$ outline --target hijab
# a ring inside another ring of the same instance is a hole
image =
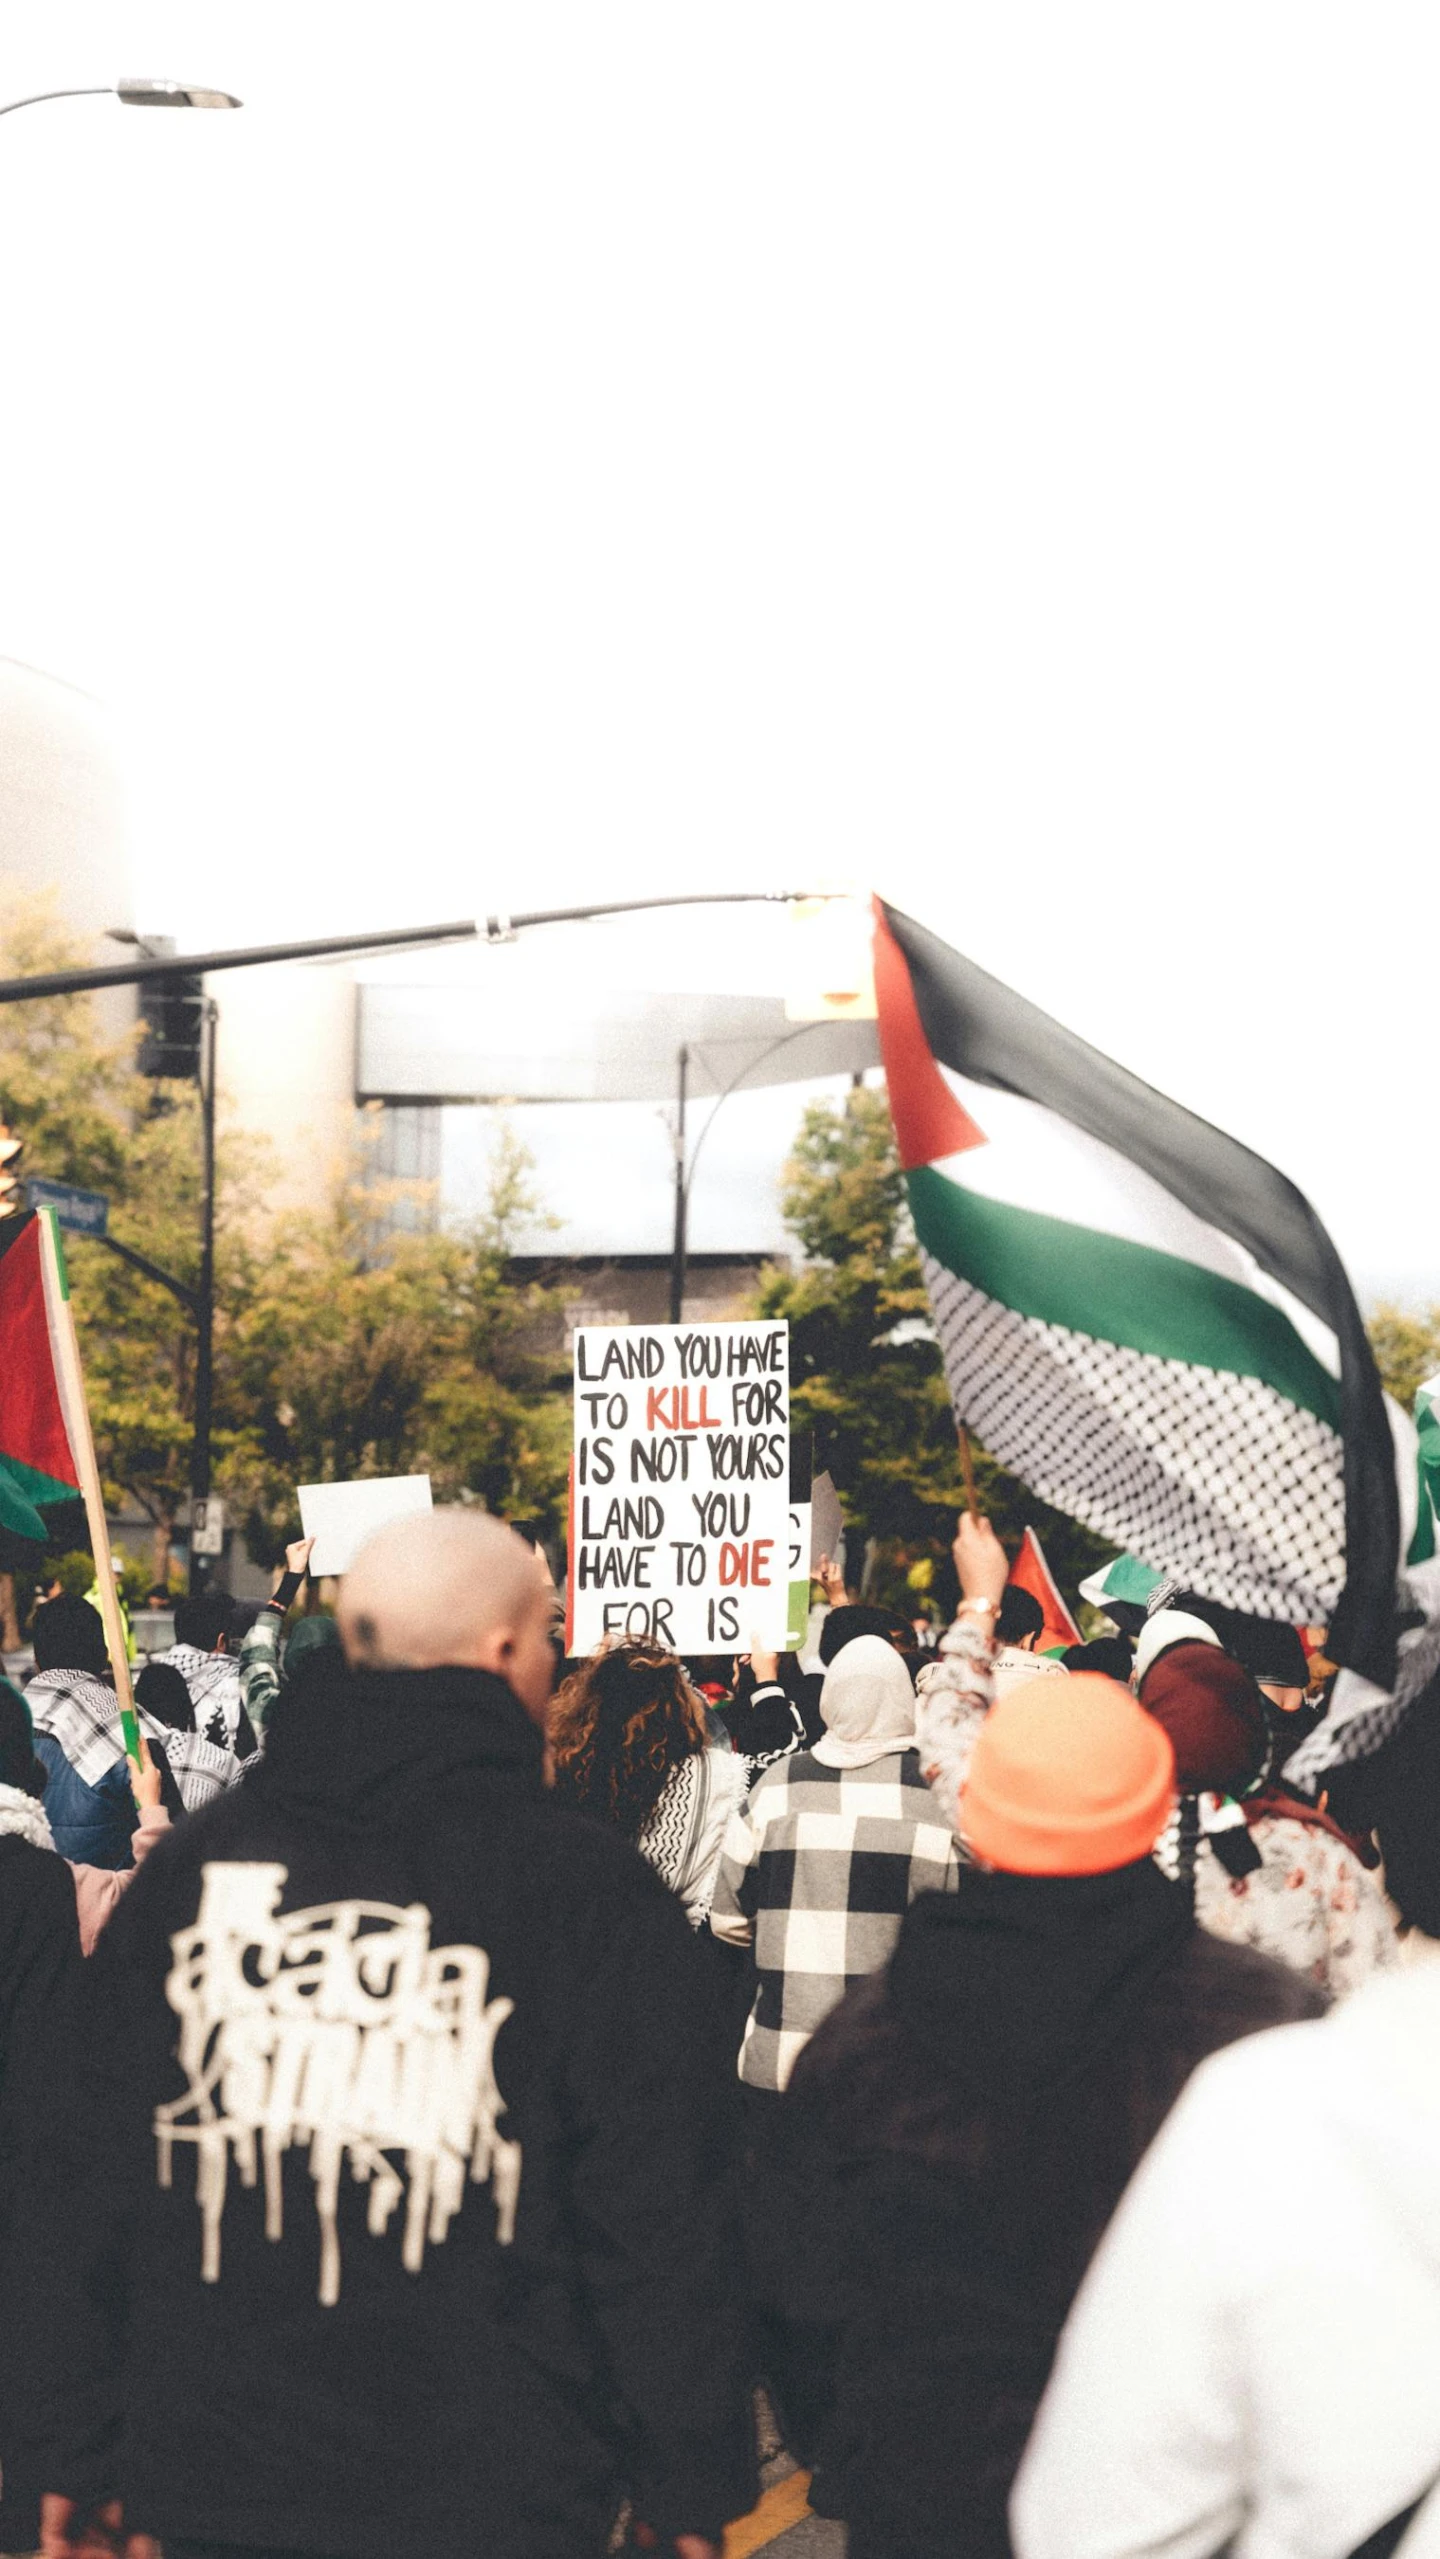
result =
[[[892,1646],[875,1634],[864,1634],[847,1643],[826,1672],[819,1701],[826,1732],[811,1754],[826,1767],[858,1768],[907,1748],[918,1748],[915,1726],[916,1699],[907,1668]]]
[[[1247,1671],[1212,1645],[1197,1640],[1175,1643],[1145,1672],[1140,1685],[1140,1702],[1168,1734],[1175,1752],[1177,1782],[1182,1794],[1242,1795],[1262,1777],[1268,1761],[1269,1737],[1264,1698]]]
[[[194,1732],[196,1728],[194,1704],[189,1687],[180,1671],[169,1662],[148,1662],[139,1672],[134,1691],[137,1703],[160,1724],[177,1733]]]

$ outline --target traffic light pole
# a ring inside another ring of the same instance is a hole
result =
[[[195,954],[149,953],[127,962],[0,979],[0,1006],[127,985],[143,985],[280,962],[381,954],[388,951],[463,940],[510,941],[524,928],[704,904],[803,904],[826,892],[743,891],[686,893],[486,916],[483,926],[472,919],[434,926]],[[202,1224],[199,1280],[194,1289],[116,1238],[95,1237],[129,1265],[167,1289],[194,1314],[197,1333],[192,1471],[192,1542],[189,1567],[191,1592],[205,1586],[209,1560],[194,1555],[193,1505],[210,1496],[213,1399],[216,1043],[217,1004],[208,995],[204,1000],[201,1076],[202,1156]],[[685,1159],[689,1050],[682,1047],[679,1059],[675,1215],[671,1278],[671,1321],[681,1321],[688,1256],[688,1168]]]

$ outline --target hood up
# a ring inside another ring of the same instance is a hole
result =
[[[262,1766],[253,1781],[289,1810],[310,1810],[366,1825],[385,1823],[417,1795],[434,1802],[445,1789],[472,1777],[508,1779],[539,1792],[543,1786],[543,1738],[507,1684],[490,1674],[467,1668],[349,1673],[333,1680],[306,1682],[286,1713],[276,1716]]]
[[[1157,1977],[1187,1938],[1194,1924],[1188,1896],[1149,1860],[1090,1876],[1034,1876],[962,1868],[955,1894],[921,1896],[906,1915],[890,1972],[891,1997],[908,2032],[977,2103],[1022,2104],[1059,2090],[1082,2075],[1122,2038]]]

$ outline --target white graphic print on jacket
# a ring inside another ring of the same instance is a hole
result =
[[[491,2183],[501,2245],[512,2240],[521,2174],[521,2147],[496,2129],[505,2109],[494,2075],[494,2040],[514,2005],[507,1997],[487,2001],[490,1959],[479,1947],[430,1945],[430,1913],[424,1906],[345,1900],[276,1915],[288,1869],[272,1863],[207,1863],[197,1920],[174,1936],[166,1996],[182,2021],[178,2054],[189,2083],[184,2096],[156,2110],[159,2183],[171,2186],[175,2143],[196,2145],[204,2281],[219,2281],[221,2224],[232,2154],[242,2186],[263,2174],[267,2238],[283,2237],[282,2161],[290,2146],[307,2146],[321,2229],[320,2301],[331,2306],[339,2299],[341,2270],[336,2210],[342,2168],[369,2187],[368,2230],[380,2238],[403,2200],[402,2262],[409,2273],[421,2270],[426,2243],[443,2243],[469,2180]]]

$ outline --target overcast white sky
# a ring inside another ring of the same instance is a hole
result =
[[[359,0],[7,0],[0,40],[5,94],[136,71],[193,75],[243,92],[241,116],[146,115],[97,99],[0,121],[0,234],[7,241],[0,648],[108,696],[131,738],[143,920],[197,946],[687,885],[871,881],[1103,1046],[1286,1165],[1325,1212],[1362,1285],[1440,1296],[1435,1171],[1436,679],[1440,22],[1433,9],[1264,1],[851,6],[840,0],[410,2],[404,10]]]

